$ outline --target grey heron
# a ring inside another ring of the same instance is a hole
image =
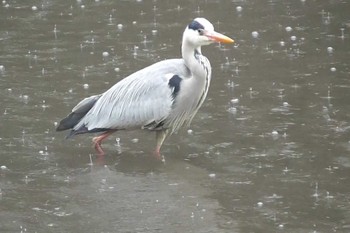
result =
[[[91,133],[102,133],[98,136],[93,138],[93,144],[98,154],[103,156],[104,152],[101,146],[102,141],[115,132],[121,130],[145,129],[156,132],[156,155],[160,157],[160,149],[167,135],[175,132],[181,127],[190,123],[206,98],[211,79],[211,66],[209,61],[201,52],[201,46],[208,45],[214,42],[233,43],[232,39],[215,31],[213,26],[206,18],[195,18],[184,30],[181,48],[182,58],[163,60],[140,70],[123,79],[102,94],[91,96],[82,100],[74,107],[69,115],[61,121],[55,130],[59,131],[71,129],[67,138],[80,134]]]

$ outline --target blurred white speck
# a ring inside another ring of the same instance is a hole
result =
[[[37,6],[32,6],[32,10],[35,11],[38,9]]]
[[[193,134],[193,130],[192,129],[188,129],[187,132],[190,136],[191,135]]]
[[[0,65],[0,71],[4,71],[5,69],[4,65]]]
[[[24,100],[28,100],[29,98],[29,96],[27,95],[22,95],[22,97]]]
[[[230,107],[229,109],[228,107],[228,112],[232,114],[236,114],[237,112],[237,108],[235,107]]]
[[[328,191],[326,193],[326,197],[327,199],[331,199],[335,197],[333,195],[332,197]]]
[[[3,164],[0,168],[2,169],[0,170],[7,170],[7,167],[4,165]]]
[[[210,174],[209,175],[210,178],[215,178],[216,176],[216,174],[212,173]]]
[[[330,71],[335,72],[336,70],[336,68],[335,67],[331,67],[330,70]]]
[[[89,84],[83,84],[83,88],[86,89],[90,88],[89,87]]]
[[[259,202],[257,203],[258,207],[259,207],[263,206],[263,202]]]
[[[122,24],[118,24],[117,27],[120,31],[121,30],[123,29],[123,25]]]
[[[116,72],[119,72],[121,70],[119,69],[121,68],[118,67],[114,68],[115,73]]]
[[[251,34],[253,38],[258,38],[259,37],[259,33],[257,31],[253,31]]]
[[[278,135],[278,131],[274,130],[273,130],[271,134],[274,135]]]
[[[139,139],[137,138],[135,138],[131,140],[131,142],[136,143],[140,142],[139,141]]]
[[[85,5],[81,5],[81,9],[84,9],[85,7]]]
[[[54,122],[54,126],[57,127],[58,123],[59,122]]]
[[[284,41],[280,41],[280,44],[282,47],[285,46],[285,42]]]
[[[280,228],[284,228],[284,225],[283,224],[279,224],[278,228],[279,227]]]
[[[289,103],[287,102],[283,102],[283,106],[287,107],[288,105],[289,107]]]
[[[295,41],[297,39],[296,36],[292,36],[289,38],[293,41]]]
[[[233,99],[232,98],[230,102],[233,104],[239,103],[239,99],[237,98]]]
[[[135,25],[138,23],[135,21],[133,21],[132,24]]]
[[[333,47],[327,47],[327,52],[329,53],[333,53],[334,51]]]
[[[292,27],[288,26],[284,29],[288,32],[291,32],[293,30]]]
[[[244,9],[240,6],[237,6],[236,9],[237,12],[240,12]]]
[[[102,53],[103,57],[105,57],[109,56],[109,53],[106,51]]]
[[[155,29],[152,30],[152,35],[157,35],[158,31]]]
[[[170,183],[167,185],[172,186],[177,186],[179,184],[177,183]]]

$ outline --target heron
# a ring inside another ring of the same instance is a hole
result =
[[[196,18],[187,25],[183,33],[181,50],[182,58],[163,60],[140,70],[119,81],[103,93],[85,98],[76,105],[68,116],[61,120],[56,131],[71,130],[66,138],[85,133],[101,133],[92,139],[93,145],[98,155],[105,155],[101,145],[103,140],[117,131],[142,129],[156,132],[156,142],[155,155],[160,156],[160,149],[167,136],[177,131],[184,126],[189,125],[206,98],[210,84],[212,72],[210,61],[201,53],[201,47],[215,42],[228,43],[235,42],[231,38],[215,31],[213,26],[206,18]]]

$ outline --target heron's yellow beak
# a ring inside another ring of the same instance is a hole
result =
[[[213,41],[217,42],[228,43],[233,43],[234,41],[233,39],[229,38],[229,37],[222,34],[214,31],[209,31],[211,32],[206,32],[205,35],[210,39]]]

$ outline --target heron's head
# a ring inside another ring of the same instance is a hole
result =
[[[193,45],[195,47],[199,47],[204,45],[208,45],[215,42],[229,43],[233,43],[234,41],[230,38],[224,35],[214,31],[214,27],[213,26],[207,19],[203,18],[196,18],[187,26],[184,32],[183,37],[183,43],[189,43]]]

